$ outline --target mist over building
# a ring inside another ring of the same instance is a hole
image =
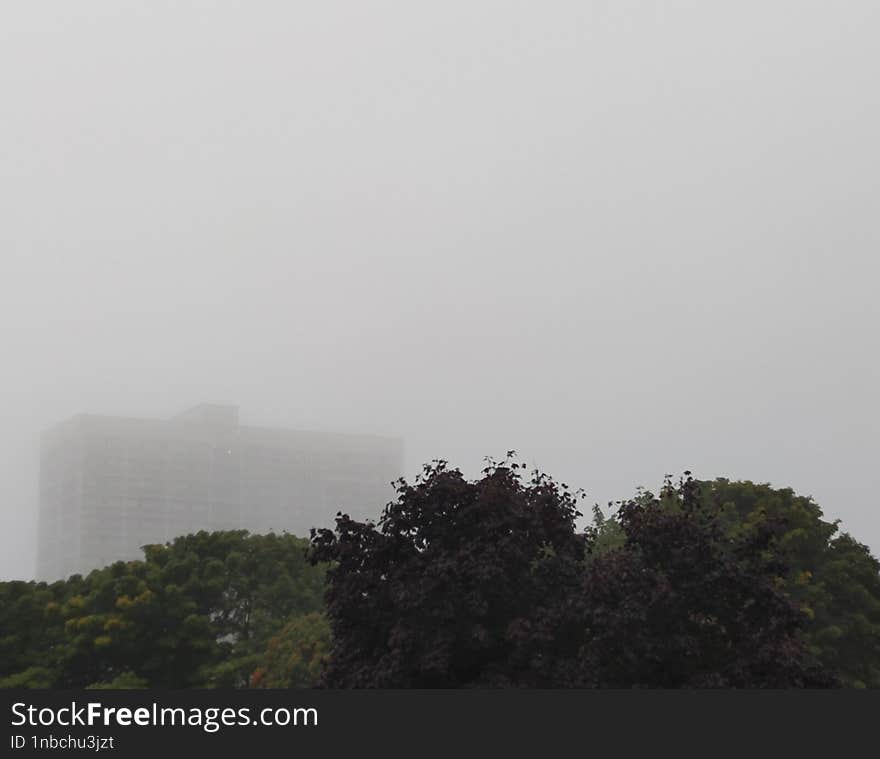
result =
[[[202,530],[246,529],[256,533],[287,531],[305,537],[312,527],[331,526],[335,513],[341,510],[357,518],[377,517],[393,494],[390,483],[403,473],[403,442],[395,438],[254,427],[240,424],[236,406],[202,404],[170,419],[146,419],[80,414],[44,432],[41,443],[37,578],[50,581],[90,570],[118,560],[140,558],[142,545],[168,541],[178,536]]]

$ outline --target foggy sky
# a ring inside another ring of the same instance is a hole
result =
[[[443,456],[471,475],[508,448],[602,503],[659,484],[666,472],[768,481],[812,496],[860,540],[880,550],[878,377],[880,166],[880,4],[875,2],[535,1],[498,0],[265,2],[64,1],[5,0],[0,15],[0,579],[33,577],[39,432],[78,412],[167,417],[201,401],[237,403],[244,423],[404,436],[410,477],[424,461]]]

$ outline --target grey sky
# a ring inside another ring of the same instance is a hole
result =
[[[0,578],[33,576],[38,435],[41,429],[78,411],[168,416],[202,400],[239,403],[245,423],[402,435],[407,441],[408,476],[425,460],[444,456],[473,475],[485,456],[512,449],[603,503],[689,467],[700,477],[749,478],[811,494],[857,538],[880,550],[878,354],[880,205],[880,4],[875,2],[533,1],[166,2],[5,0],[0,18]]]

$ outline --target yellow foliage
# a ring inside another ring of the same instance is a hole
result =
[[[121,595],[116,601],[115,606],[119,609],[125,609],[131,606],[133,603],[132,599],[126,595]]]
[[[104,624],[104,630],[108,632],[115,630],[119,630],[123,629],[129,625],[118,617],[110,617]]]
[[[812,577],[812,573],[808,570],[803,570],[795,579],[795,583],[798,585],[805,585],[809,583]]]
[[[154,598],[154,594],[151,590],[147,589],[133,599],[134,603],[143,605],[151,602]]]

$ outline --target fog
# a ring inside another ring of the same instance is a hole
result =
[[[236,403],[244,423],[403,436],[409,476],[431,458],[445,457],[471,475],[509,449],[601,503],[659,484],[666,472],[753,479],[811,495],[861,541],[880,551],[878,443],[880,135],[880,5],[875,2],[558,1],[161,2],[5,0],[0,11],[0,578],[31,578],[34,568],[40,430],[79,412],[168,417],[200,401]]]

